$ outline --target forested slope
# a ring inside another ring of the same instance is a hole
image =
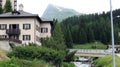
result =
[[[91,14],[87,15],[77,16],[70,17],[62,21],[61,23],[65,38],[66,42],[68,39],[70,37],[71,37],[73,42],[74,43],[78,44],[82,44],[96,41],[99,41],[105,44],[110,44],[111,42],[111,31],[110,16],[110,12],[104,12],[101,14]],[[119,41],[119,37],[118,34],[120,27],[120,19],[119,17],[120,13],[120,9],[117,9],[113,11],[114,23],[115,40],[116,45]],[[71,36],[68,37],[68,34],[72,35]],[[68,31],[70,32],[67,32]]]

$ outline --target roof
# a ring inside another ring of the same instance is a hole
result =
[[[52,20],[50,20],[43,18],[41,18],[37,15],[39,14],[34,14],[23,11],[14,11],[12,12],[11,12],[0,14],[0,18],[37,18],[38,20],[46,23],[47,22],[48,23],[49,21],[52,25]]]
[[[10,17],[8,18],[13,17],[26,17],[35,16],[39,16],[37,14],[33,14],[23,11],[16,11],[16,14],[13,14],[13,12],[11,12],[0,14],[0,18],[1,18],[5,17],[3,18],[7,17],[5,18]],[[14,11],[14,13],[15,13],[15,12]],[[18,14],[17,15],[17,13],[18,13]]]
[[[54,21],[52,19],[48,19],[41,17],[42,21]]]
[[[50,20],[43,18],[41,18],[37,15],[39,14],[34,14],[23,11],[14,11],[12,12],[11,12],[0,14],[0,19],[3,18],[37,18],[37,19],[40,23],[42,20],[42,23],[51,23],[49,24],[53,25],[52,20]]]

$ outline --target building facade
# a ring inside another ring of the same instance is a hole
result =
[[[13,11],[17,6],[17,0],[10,0]],[[0,0],[0,5],[3,9],[7,0]]]
[[[41,45],[40,39],[43,38],[47,37],[51,37],[51,31],[52,21],[43,19],[38,16],[37,14],[33,14],[26,12],[22,10],[18,10],[20,11],[15,11],[7,13],[1,14],[0,17],[0,40],[6,40],[6,39],[10,41],[15,41],[20,43],[23,44],[35,43],[36,44]]]

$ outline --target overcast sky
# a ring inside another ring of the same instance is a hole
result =
[[[94,13],[102,13],[104,10],[105,12],[110,10],[109,4],[109,0],[17,0],[18,4],[18,5],[22,3],[24,6],[24,11],[25,11],[35,14],[39,14],[39,16],[43,16],[42,15],[46,8],[48,4],[52,4],[67,8],[70,8],[75,10],[81,13],[87,13],[85,14]],[[120,8],[120,0],[112,0],[112,3],[113,9],[116,9]]]

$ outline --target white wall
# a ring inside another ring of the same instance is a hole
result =
[[[51,27],[50,23],[41,23],[35,18],[15,18],[13,19],[0,19],[0,24],[7,24],[7,29],[9,29],[9,24],[19,24],[20,32],[19,40],[23,41],[22,42],[22,44],[35,43],[41,45],[41,43],[40,42],[36,40],[36,36],[40,38],[51,37]],[[39,31],[36,30],[36,26],[39,26],[37,27],[42,28],[43,27],[48,28],[48,33],[40,33],[40,29]],[[31,40],[29,41],[24,41],[23,39],[23,35],[30,35],[31,36]],[[23,29],[23,24],[31,24],[31,29],[25,30],[27,29]],[[0,30],[0,35],[7,35],[6,32],[6,30]]]
[[[51,27],[50,23],[41,23],[40,27],[43,28],[41,27],[45,28],[44,27],[48,28],[48,33],[40,33],[41,38],[50,37],[51,37]]]
[[[21,32],[20,33],[19,39],[20,41],[21,39],[22,43],[26,43],[26,44],[34,42],[33,43],[35,42],[35,38],[34,40],[35,36],[34,38],[35,32],[34,34],[35,29],[34,24],[34,18],[27,18],[29,19],[25,18],[19,19],[20,18],[16,19],[0,19],[0,24],[7,24],[7,29],[9,29],[9,24],[18,24],[19,22],[19,27]],[[23,34],[24,35],[31,35],[31,40],[29,41],[23,41]],[[25,23],[31,24],[31,29],[29,30],[30,29],[27,30],[23,29],[23,24],[27,24]],[[0,30],[0,35],[5,35],[6,34],[6,30]]]
[[[10,50],[11,48],[9,45],[9,41],[0,41],[0,48],[6,50]]]

